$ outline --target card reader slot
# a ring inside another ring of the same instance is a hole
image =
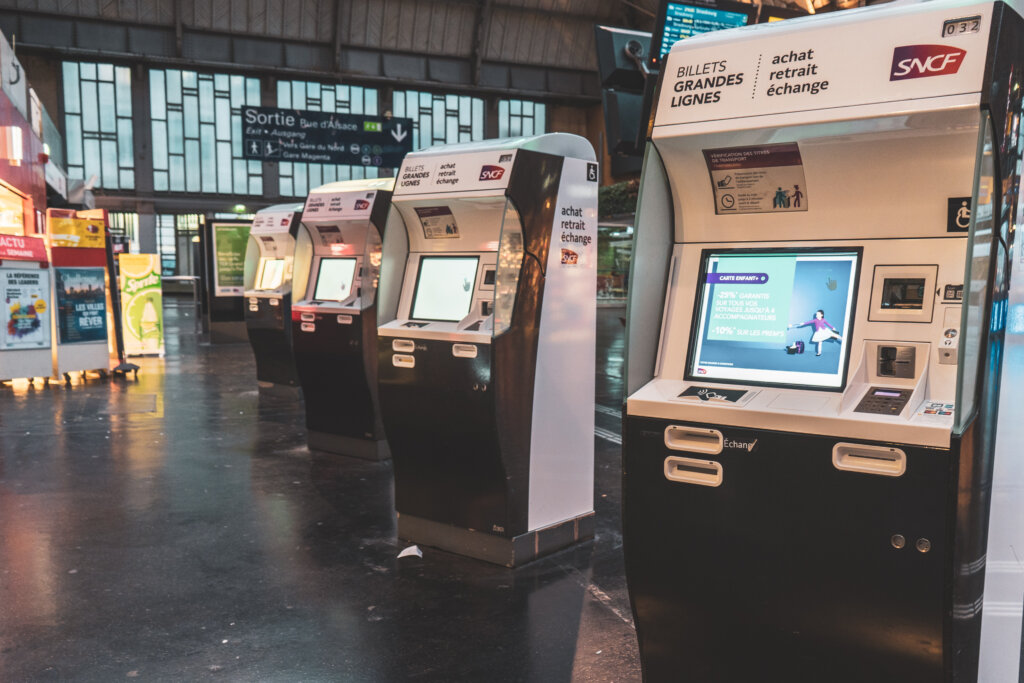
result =
[[[699,453],[716,454],[721,453],[723,448],[723,436],[720,431],[712,429],[677,426],[673,425],[666,428],[664,436],[664,442],[669,449]]]
[[[836,443],[833,449],[833,465],[839,470],[895,477],[901,476],[906,470],[906,453],[900,449],[889,447],[847,443]]]
[[[707,460],[701,460],[676,456],[670,456],[665,459],[664,468],[665,477],[671,481],[713,487],[717,487],[721,485],[723,478],[723,468],[719,462]]]

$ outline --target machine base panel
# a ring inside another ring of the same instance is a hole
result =
[[[374,440],[349,437],[312,430],[308,430],[307,440],[309,449],[374,461],[385,461],[391,458],[390,450],[386,439]]]
[[[506,538],[487,533],[462,528],[398,512],[398,538],[507,567],[516,567],[570,546],[594,538],[594,512],[574,518],[511,538]]]

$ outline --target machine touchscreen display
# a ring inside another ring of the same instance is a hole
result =
[[[262,258],[260,264],[255,288],[258,290],[273,290],[280,287],[283,280],[285,259]]]
[[[699,300],[687,378],[742,383],[765,384],[840,390],[844,388],[860,256],[860,251],[705,251]]]
[[[356,258],[322,258],[320,262],[317,280],[314,293],[314,299],[320,301],[344,301],[350,298],[352,290],[353,278],[356,266]]]
[[[419,320],[428,320],[458,322],[469,312],[475,285],[479,256],[423,256],[420,260],[419,271],[412,305],[411,318]]]

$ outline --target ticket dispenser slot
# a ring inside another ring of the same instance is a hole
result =
[[[720,431],[712,429],[675,426],[670,426],[665,429],[664,443],[669,449],[699,453],[718,454],[722,452],[723,446],[723,436]]]
[[[913,379],[915,375],[916,350],[913,346],[881,345],[878,349],[878,368],[877,373],[879,377],[887,377]]]
[[[837,443],[833,448],[833,465],[840,470],[893,477],[900,477],[906,470],[906,455],[904,451],[897,448],[848,443]]]
[[[671,481],[714,487],[720,486],[723,479],[723,470],[720,463],[708,460],[701,460],[676,456],[670,456],[665,459],[664,468],[665,477]]]

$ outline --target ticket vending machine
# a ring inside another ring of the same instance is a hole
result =
[[[84,217],[70,209],[47,209],[47,227],[53,273],[53,300],[55,321],[53,338],[56,375],[70,382],[70,372],[98,371],[102,377],[109,371],[111,354],[108,336],[108,292],[109,280],[106,268],[106,221],[99,217]]]
[[[257,212],[250,231],[244,265],[245,319],[249,340],[255,356],[258,382],[261,390],[290,392],[299,386],[292,353],[291,316],[291,290],[295,239],[301,219],[303,204],[274,205]]]
[[[0,303],[3,307],[0,321],[0,381],[27,377],[30,381],[39,376],[47,382],[53,372],[51,331],[52,305],[49,260],[43,238],[0,234]]]
[[[679,42],[668,56],[645,160],[639,200],[627,329],[627,391],[623,447],[624,553],[645,681],[744,682],[759,680],[854,682],[978,681],[987,534],[1009,255],[1020,209],[1022,20],[1004,3],[932,3],[887,5],[718,33]],[[983,680],[1018,680],[1016,668]]]
[[[295,363],[304,398],[309,448],[376,460],[389,458],[377,402],[377,292],[381,262],[381,240],[395,179],[349,180],[327,184],[309,192],[296,242],[292,298],[292,333]]]
[[[381,411],[394,464],[398,535],[403,538],[511,567],[593,536],[593,456],[597,166],[591,144],[581,137],[558,134],[435,147],[406,156],[398,176],[384,238],[378,336]]]

